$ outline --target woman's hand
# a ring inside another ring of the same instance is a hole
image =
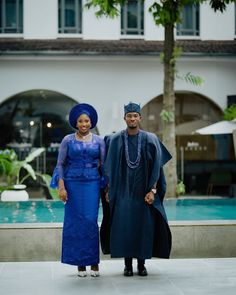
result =
[[[153,204],[153,203],[155,199],[154,193],[151,191],[147,193],[144,199],[145,199],[145,203],[146,201],[149,205]]]
[[[67,194],[67,190],[66,192],[65,188],[59,188],[58,192],[60,199],[64,202],[66,202],[68,198]]]

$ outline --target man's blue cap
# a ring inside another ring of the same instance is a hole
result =
[[[72,127],[76,129],[77,129],[76,124],[77,126],[77,121],[78,117],[82,114],[84,114],[88,115],[91,121],[91,129],[95,127],[97,123],[98,119],[98,116],[96,111],[92,105],[84,103],[81,103],[76,105],[71,109],[69,116],[69,122],[71,126]]]
[[[138,104],[130,102],[130,103],[124,106],[124,113],[125,115],[130,112],[135,112],[140,114],[141,116],[141,109],[140,104]]]

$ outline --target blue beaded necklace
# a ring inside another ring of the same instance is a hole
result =
[[[128,133],[126,129],[125,131],[123,131],[124,136],[125,152],[125,156],[127,164],[129,168],[134,169],[138,167],[140,163],[141,157],[141,132],[138,132],[138,144],[137,153],[137,157],[135,161],[131,161],[129,157],[128,137]]]

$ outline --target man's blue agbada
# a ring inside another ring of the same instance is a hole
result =
[[[171,158],[171,156],[164,146],[154,134],[140,130],[141,138],[141,161],[139,166],[135,169],[130,169],[127,165],[125,157],[124,144],[124,131],[115,134],[106,138],[107,152],[106,164],[105,165],[106,173],[109,179],[109,206],[103,202],[104,214],[101,230],[101,241],[102,249],[105,254],[111,253],[111,257],[135,257],[141,259],[146,259],[152,257],[169,258],[171,247],[171,233],[168,224],[163,203],[166,187],[165,177],[163,171],[163,167]],[[149,205],[144,201],[144,197],[152,188],[155,183],[157,183],[157,192],[153,205]],[[135,158],[134,152],[137,151],[137,141],[136,136],[132,136],[130,144],[130,149],[131,158]]]

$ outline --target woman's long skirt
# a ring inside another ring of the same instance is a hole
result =
[[[99,232],[97,220],[98,218],[99,201],[100,187],[100,180],[80,180],[67,180],[65,183],[68,195],[68,199],[65,205],[65,210],[62,243],[62,255],[61,262],[69,264],[79,266],[95,265],[99,263]]]

